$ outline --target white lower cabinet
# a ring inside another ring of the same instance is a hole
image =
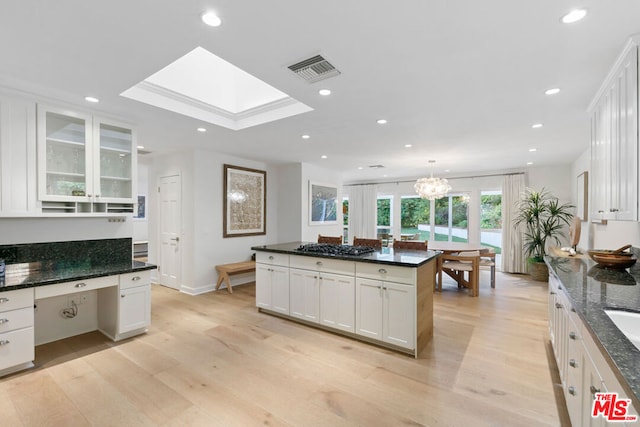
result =
[[[151,299],[150,270],[119,275],[119,285],[99,290],[98,323],[100,331],[115,341],[123,339],[146,332],[151,320]]]
[[[321,277],[319,289],[319,320],[322,325],[349,332],[355,332],[355,278],[342,275],[324,273]]]
[[[268,264],[256,263],[256,307],[268,309],[283,314],[289,315],[289,297],[289,267],[276,266]]]
[[[34,359],[34,301],[32,288],[4,292],[0,292],[0,376],[31,366]]]
[[[415,340],[415,316],[414,312],[415,302],[414,287],[409,285],[356,277],[356,333],[363,336],[407,348],[413,348]]]
[[[289,284],[290,282],[290,315],[310,322],[319,323],[319,289],[321,279],[319,273],[312,271],[296,269],[290,269]]]

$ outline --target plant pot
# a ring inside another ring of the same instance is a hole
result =
[[[528,262],[528,270],[530,275],[533,280],[538,281],[542,281],[547,282],[549,278],[548,268],[545,262],[534,262]]]

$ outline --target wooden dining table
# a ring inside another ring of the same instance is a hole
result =
[[[479,251],[480,253],[485,252],[489,250],[489,248],[480,244],[477,244],[465,242],[434,241],[428,241],[428,250],[442,251],[444,254],[448,254],[466,251]]]

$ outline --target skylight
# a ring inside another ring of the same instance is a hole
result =
[[[122,96],[234,130],[238,130],[314,110],[288,96],[288,95],[201,47],[198,47],[124,92]]]

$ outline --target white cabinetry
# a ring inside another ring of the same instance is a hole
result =
[[[414,269],[391,266],[381,267],[375,264],[357,264],[356,269],[356,333],[364,336],[407,348],[415,348],[415,313],[416,301]],[[401,280],[405,283],[396,283]]]
[[[34,294],[32,288],[4,292],[0,292],[0,376],[31,366],[34,359]]]
[[[350,261],[336,260],[299,256],[290,256],[290,316],[349,332],[354,332],[355,306],[354,274],[355,270],[355,263]]]
[[[573,426],[600,426],[609,425],[602,416],[592,418],[591,413],[595,393],[608,391],[617,392],[620,399],[627,398],[619,382],[590,335],[584,323],[573,309],[570,301],[562,289],[560,281],[551,273],[549,279],[549,327],[554,353],[558,368],[570,419]],[[629,414],[636,414],[632,407]],[[625,425],[617,422],[611,425]]]
[[[609,74],[589,108],[591,115],[591,213],[593,219],[638,220],[638,99],[638,42],[632,40],[627,46]]]
[[[137,155],[135,133],[130,127],[88,115],[46,106],[38,105],[37,113],[38,191],[39,198],[43,203],[43,213],[124,213],[133,212]]]
[[[35,102],[0,94],[0,216],[30,216],[38,213],[36,176],[36,107]]]
[[[289,315],[290,294],[289,289],[289,256],[282,254],[258,252],[256,255],[256,307],[263,308],[279,313]]]
[[[119,285],[101,289],[99,292],[98,323],[100,331],[115,341],[130,337],[145,332],[150,324],[151,296],[150,270],[119,275],[118,279]]]

